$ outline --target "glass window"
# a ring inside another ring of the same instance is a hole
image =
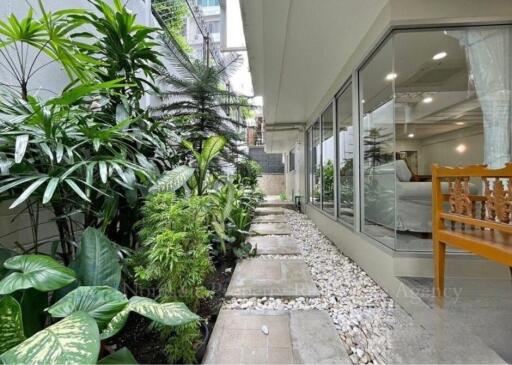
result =
[[[338,215],[340,219],[352,226],[354,222],[354,183],[353,168],[354,146],[353,132],[352,109],[352,87],[351,83],[336,100],[337,105],[338,151],[339,174],[338,185]]]
[[[393,86],[397,75],[393,68],[393,54],[392,41],[387,41],[360,71],[360,103],[362,114],[360,126],[361,130],[363,156],[361,156],[363,180],[362,219],[362,231],[391,248],[394,248],[395,238],[395,183],[394,152],[394,109]]]
[[[443,30],[400,31],[393,35],[396,80],[395,87],[396,182],[396,250],[417,251],[431,250],[431,198],[431,165],[435,163],[447,166],[462,166],[485,163],[492,167],[502,167],[511,160],[510,150],[511,142],[512,26],[495,27],[454,28]],[[476,181],[469,184],[473,194],[480,194],[481,183]]]
[[[289,170],[290,172],[295,170],[295,155],[294,150],[291,150],[289,153]]]
[[[462,166],[483,163],[498,169],[511,160],[512,130],[511,96],[512,74],[512,26],[487,26],[418,30],[396,31],[361,69],[359,75],[361,116],[360,130],[363,154],[361,158],[362,180],[362,231],[397,251],[431,251],[431,220],[432,212],[431,167],[434,163],[447,166]],[[471,195],[481,194],[481,182],[470,182]]]
[[[313,129],[309,128],[306,135],[307,153],[307,166],[306,164],[307,170],[307,195],[308,193],[307,201],[312,204],[313,202],[313,188],[312,190],[313,185],[312,162],[312,130]]]
[[[219,6],[219,0],[198,0],[198,4],[203,7],[215,6]]]
[[[312,128],[312,157],[311,164],[312,172],[311,170],[312,178],[312,204],[320,208],[321,208],[321,144],[320,125],[320,121],[316,121]]]
[[[322,209],[326,212],[332,215],[334,214],[334,167],[334,160],[335,146],[334,131],[333,104],[330,104],[329,106],[322,115],[321,119],[322,131]]]

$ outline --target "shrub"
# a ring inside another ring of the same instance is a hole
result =
[[[261,174],[262,168],[256,161],[248,159],[244,159],[236,164],[236,170],[237,174],[235,182],[237,183],[244,184],[252,188],[256,187],[258,182],[256,181]]]
[[[158,291],[158,299],[162,302],[178,300],[183,301],[193,310],[197,309],[200,300],[212,294],[203,286],[206,276],[213,270],[209,255],[210,248],[206,220],[206,198],[200,197],[192,197],[185,199],[177,199],[175,195],[171,193],[154,194],[148,198],[142,212],[143,214],[142,227],[140,234],[142,249],[136,254],[138,263],[135,269],[135,276],[138,283],[146,287],[156,287]]]
[[[158,301],[163,302],[182,301],[194,311],[198,309],[200,300],[208,297],[212,294],[204,285],[205,278],[213,268],[210,258],[210,250],[207,220],[207,208],[206,201],[209,197],[200,197],[196,196],[182,199],[178,199],[173,193],[159,193],[148,197],[143,210],[142,228],[140,232],[142,247],[134,257],[135,267],[135,276],[137,283],[146,288],[156,288],[158,292]],[[170,360],[174,363],[180,361],[187,363],[196,362],[194,345],[201,337],[197,323],[178,328],[160,327],[162,337],[168,339],[166,350]]]

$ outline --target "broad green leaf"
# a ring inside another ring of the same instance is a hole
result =
[[[39,364],[43,365],[62,364],[91,364],[96,363],[99,354],[100,346],[99,333],[98,328],[94,319],[84,312],[77,312],[57,323],[48,327],[29,338],[15,347],[0,355],[0,360],[7,364]]]
[[[19,301],[23,315],[23,327],[25,335],[29,337],[44,328],[46,316],[44,309],[48,307],[48,293],[29,288],[15,294],[21,293]]]
[[[14,208],[23,202],[38,188],[50,178],[48,177],[42,177],[37,180],[30,185],[10,206],[9,209],[13,209]]]
[[[161,324],[171,326],[177,326],[186,324],[199,319],[199,317],[188,309],[185,304],[179,302],[171,303],[164,303],[160,304],[153,300],[148,298],[133,296],[129,301],[128,305],[111,320],[105,329],[100,335],[101,339],[107,339],[118,333],[125,325],[130,312],[134,312]]]
[[[212,160],[221,152],[224,147],[226,143],[225,137],[221,136],[212,136],[207,139],[204,143],[203,148],[201,154],[203,166],[201,167],[205,170]]]
[[[51,291],[61,288],[75,280],[75,273],[70,269],[64,266],[49,256],[39,255],[18,255],[7,260],[3,263],[5,268],[17,271],[10,274],[0,281],[0,294],[9,294],[20,289],[34,288],[41,291]]]
[[[17,253],[11,250],[0,247],[0,279],[2,279],[8,272],[8,270],[4,268],[3,264],[9,258],[17,255]]]
[[[173,192],[180,188],[190,179],[194,172],[194,168],[187,166],[180,166],[171,171],[164,172],[162,176],[158,180],[155,185],[150,188],[150,192],[154,193]]]
[[[112,242],[99,230],[89,227],[82,233],[80,249],[77,259],[78,270],[77,271],[78,277],[82,286],[109,286],[115,288],[119,287],[121,276],[121,266],[118,261],[118,257],[117,250]]]
[[[127,305],[128,301],[124,295],[117,290],[107,286],[82,286],[72,291],[49,308],[48,311],[52,317],[63,318],[79,311],[85,312],[95,319],[100,330],[104,328],[117,313],[118,313]]]
[[[46,189],[43,196],[43,204],[47,204],[52,198],[55,191],[57,187],[59,182],[59,178],[55,177],[51,178],[46,187]]]
[[[25,336],[23,332],[22,313],[20,305],[12,296],[6,296],[0,299],[0,354],[19,344],[25,340]]]
[[[20,135],[16,137],[15,152],[15,163],[19,163],[22,161],[26,151],[29,139],[29,135]]]
[[[131,352],[125,347],[124,347],[105,357],[98,362],[98,364],[138,364],[137,360],[135,358]]]

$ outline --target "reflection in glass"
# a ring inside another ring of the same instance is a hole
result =
[[[321,208],[321,144],[320,125],[320,121],[316,121],[311,129],[312,133],[312,159],[311,164],[312,172],[312,201],[315,206]]]
[[[396,208],[397,250],[416,251],[431,250],[431,233],[432,197],[430,169],[433,163],[449,166],[461,166],[486,163],[493,167],[501,167],[510,160],[511,130],[511,101],[512,69],[510,56],[512,52],[512,28],[508,26],[496,27],[480,27],[417,31],[398,32],[393,36],[395,68],[398,77],[395,81],[395,126],[397,162],[396,167]],[[477,194],[480,188],[479,184],[471,183],[472,194]]]
[[[326,212],[332,215],[334,214],[334,156],[335,150],[334,146],[335,144],[333,130],[334,132],[333,106],[331,103],[322,115],[322,209]]]
[[[353,181],[354,183],[353,170],[354,144],[353,137],[352,110],[352,89],[350,84],[336,100],[337,106],[338,140],[338,154],[339,168],[338,191],[338,215],[341,220],[348,223],[352,226],[354,222],[353,216],[354,214],[354,190]]]
[[[363,232],[394,249],[395,237],[395,177],[394,154],[394,114],[393,83],[402,76],[393,70],[393,53],[392,42],[388,41],[363,68],[360,73],[360,103],[362,111],[362,119],[360,124],[363,148],[362,164],[363,178],[363,207],[362,228]]]

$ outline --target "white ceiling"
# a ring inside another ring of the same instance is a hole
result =
[[[282,123],[304,123],[314,110],[368,30],[387,1],[383,0],[240,0],[246,40],[255,93],[264,97],[264,117],[267,125]],[[281,142],[275,141],[276,146]]]

